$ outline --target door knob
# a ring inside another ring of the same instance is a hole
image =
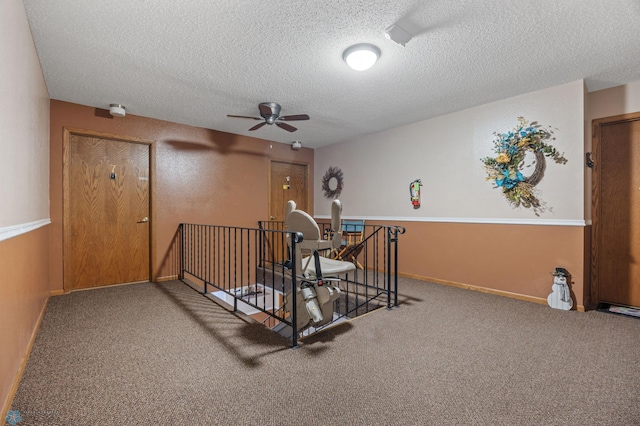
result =
[[[275,217],[274,216],[270,216],[270,220],[275,220]]]
[[[136,222],[138,223],[145,223],[149,221],[148,217],[145,217],[140,220]]]

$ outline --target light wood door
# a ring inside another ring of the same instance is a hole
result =
[[[311,214],[308,210],[308,166],[303,164],[272,160],[270,166],[270,180],[269,203],[270,220],[272,223],[270,228],[284,230],[283,226],[278,222],[283,222],[285,218],[286,205],[289,200],[295,201],[298,209]],[[278,238],[274,236],[271,242],[273,260],[277,262],[283,261],[286,253],[286,244],[283,238]]]
[[[69,164],[68,168],[69,190],[65,208],[68,216],[65,237],[65,287],[71,290],[100,286],[150,280],[149,257],[150,211],[149,206],[149,145],[126,142],[98,137],[70,134],[69,139]]]
[[[596,277],[599,301],[632,306],[640,306],[640,116],[635,119],[600,124],[593,132],[599,136],[598,154],[595,159],[598,164],[599,187],[595,185],[598,189],[598,201],[594,215],[594,225],[598,231],[596,240],[597,266]]]

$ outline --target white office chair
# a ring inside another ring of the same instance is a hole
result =
[[[331,240],[322,240],[320,230],[317,224],[309,214],[300,210],[292,210],[285,220],[285,226],[287,230],[303,233],[303,241],[296,244],[296,270],[299,278],[297,288],[287,294],[286,302],[287,310],[291,309],[294,295],[296,295],[297,319],[297,328],[299,332],[311,326],[317,327],[329,323],[333,317],[333,302],[339,297],[341,292],[339,286],[340,276],[355,270],[355,264],[320,256],[319,252],[339,247],[341,242],[340,229],[340,220],[341,206],[339,200],[334,200],[332,207],[332,226],[334,234]]]

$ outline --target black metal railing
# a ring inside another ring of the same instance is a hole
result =
[[[259,228],[249,228],[209,225],[181,224],[174,237],[169,265],[180,264],[166,269],[173,270],[179,279],[201,292],[210,299],[227,304],[235,311],[241,311],[273,329],[277,327],[290,327],[292,346],[296,347],[298,338],[309,334],[310,330],[296,330],[297,318],[296,303],[287,304],[287,294],[297,288],[296,246],[304,237],[299,233],[285,231],[282,222],[267,221],[259,223]],[[398,304],[397,252],[398,236],[404,232],[404,228],[396,226],[367,225],[361,241],[341,254],[342,258],[357,262],[357,268],[340,282],[341,297],[334,302],[334,317],[332,322],[312,331],[317,331],[345,318],[351,318],[385,306],[389,309]],[[338,253],[334,251],[323,255],[335,257]],[[327,232],[329,226],[320,224],[323,231]]]
[[[378,303],[381,296],[385,296],[387,310],[398,305],[398,237],[406,231],[403,226],[368,225],[359,225],[358,231],[362,234],[355,241],[351,241],[343,234],[342,246],[323,255],[353,262],[357,267],[355,271],[347,276],[340,285],[341,289],[346,293],[344,298],[336,302],[337,306],[336,312],[340,312],[340,317],[346,316],[351,318],[381,307]],[[280,221],[260,221],[259,228],[266,230],[280,231],[285,229],[284,223]],[[319,226],[324,237],[328,239],[332,238],[330,224],[320,222]],[[267,251],[265,260],[277,257]],[[352,233],[356,229],[351,229],[347,226],[344,230]]]
[[[296,303],[285,307],[285,296],[292,288],[296,288],[296,277],[295,262],[287,275],[272,262],[268,264],[262,261],[273,244],[278,242],[283,250],[287,245],[287,240],[291,245],[295,257],[295,245],[302,240],[302,234],[283,231],[268,231],[260,229],[209,225],[181,224],[180,231],[182,254],[179,278],[197,289],[211,299],[232,306],[234,312],[239,310],[250,316],[264,315],[291,327],[293,331],[291,337],[293,347],[297,346],[298,333],[296,329]]]

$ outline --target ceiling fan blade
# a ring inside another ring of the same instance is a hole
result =
[[[238,118],[244,118],[258,120],[263,120],[263,118],[259,117],[242,116],[238,115],[227,115],[227,117]]]
[[[292,115],[282,116],[278,118],[278,120],[289,121],[304,120],[308,120],[311,118],[306,114],[300,114],[296,115]]]
[[[278,122],[274,123],[281,128],[290,132],[294,132],[298,129],[286,123]]]
[[[249,131],[253,131],[258,129],[267,124],[266,122],[261,122],[263,123],[260,123],[256,125],[249,129]]]

